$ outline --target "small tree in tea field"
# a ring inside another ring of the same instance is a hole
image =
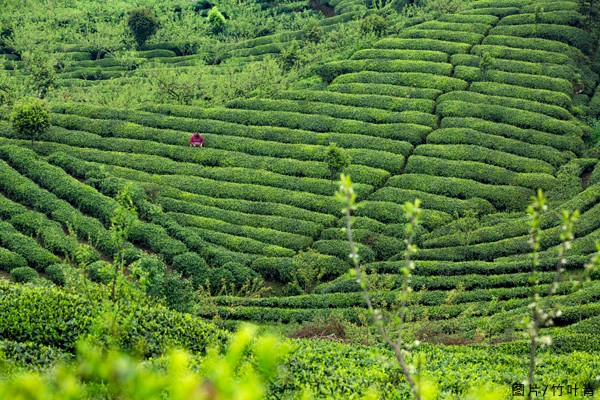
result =
[[[129,14],[128,25],[133,35],[138,47],[142,47],[147,40],[153,35],[155,34],[159,26],[157,18],[151,10],[147,8],[138,8],[133,10]]]
[[[333,178],[337,177],[342,172],[350,165],[351,158],[343,149],[338,147],[337,143],[331,142],[329,146],[326,151],[326,160],[328,167],[331,172]]]
[[[50,127],[50,113],[44,100],[34,98],[24,98],[15,104],[10,115],[10,121],[15,132],[20,136],[31,140],[33,145],[34,141]]]

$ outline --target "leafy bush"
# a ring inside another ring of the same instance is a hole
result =
[[[423,61],[417,60],[390,60],[366,59],[364,60],[352,60],[336,61],[325,64],[316,68],[315,71],[326,83],[330,83],[337,77],[344,74],[353,73],[364,71],[387,72],[391,73],[402,72],[418,72],[449,76],[452,70],[452,65],[447,63]]]
[[[45,272],[53,283],[59,286],[64,286],[66,283],[66,276],[64,270],[68,265],[62,264],[55,264],[49,266],[45,268]]]
[[[215,34],[222,33],[225,28],[226,22],[225,17],[221,13],[215,5],[207,14],[207,19],[211,28],[212,33]]]
[[[38,270],[43,271],[45,267],[60,262],[59,258],[40,246],[38,242],[31,238],[20,233],[10,224],[6,222],[0,221],[0,246],[20,255],[26,259],[29,265]]]
[[[208,278],[208,266],[205,260],[196,253],[190,252],[178,255],[173,258],[172,265],[177,272],[181,273],[183,277],[191,278],[195,287],[205,283],[204,281]]]
[[[457,90],[464,90],[468,86],[467,82],[463,80],[445,76],[417,72],[401,73],[382,73],[365,71],[363,72],[351,73],[339,76],[332,82],[335,84],[360,83],[383,84],[393,85],[414,86],[425,88],[437,89],[446,92]]]
[[[479,34],[480,33],[451,30],[439,29],[422,29],[418,26],[414,28],[403,29],[399,34],[399,38],[424,39],[431,39],[439,41],[455,42],[460,43],[465,43],[470,45],[479,44],[485,35]]]
[[[105,261],[100,260],[92,263],[88,266],[88,271],[90,280],[99,283],[104,284],[108,284],[112,282],[114,278],[114,268],[112,264]]]
[[[19,267],[13,268],[10,272],[11,276],[15,282],[22,283],[31,282],[39,278],[39,275],[37,271],[29,267]]]
[[[435,100],[443,91],[436,89],[394,85],[392,84],[359,83],[337,84],[328,85],[328,90],[336,92],[359,95],[364,94],[391,96],[405,98],[422,98]]]
[[[142,47],[148,38],[155,34],[158,29],[159,25],[158,21],[154,13],[149,8],[139,8],[130,10],[127,23],[139,48]]]
[[[467,128],[493,135],[506,137],[537,145],[542,145],[552,147],[558,150],[569,151],[580,155],[583,151],[583,141],[569,136],[561,136],[536,130],[519,128],[513,125],[509,122],[505,123],[499,123],[477,118],[468,117],[466,118],[449,117],[442,119],[441,128]]]
[[[331,173],[332,178],[336,178],[340,173],[344,172],[346,168],[350,165],[351,157],[342,149],[338,147],[336,143],[332,142],[329,146],[326,153],[326,158],[325,160]]]
[[[234,284],[235,288],[238,289],[248,284],[259,277],[259,276],[255,271],[250,268],[238,263],[232,262],[224,264],[222,268],[228,270],[232,276],[232,280],[227,282],[229,284]]]
[[[500,59],[515,60],[537,63],[568,65],[572,65],[573,61],[568,55],[551,51],[540,50],[536,50],[528,48],[517,48],[500,45],[477,45],[472,48],[471,54],[481,56],[486,53],[490,54],[492,57]]]
[[[529,100],[539,103],[549,105],[554,105],[568,110],[571,109],[571,98],[565,94],[543,89],[526,88],[521,86],[490,82],[473,82],[469,88],[470,91],[481,93],[489,95],[512,97],[520,99]]]
[[[510,36],[498,35],[489,35],[483,40],[481,44],[486,45],[497,45],[524,49],[539,50],[564,54],[576,59],[582,55],[580,51],[560,41],[538,38],[530,38],[515,36],[511,34]],[[501,29],[505,29],[508,27],[504,27]]]
[[[7,272],[11,272],[12,269],[26,267],[27,265],[27,261],[24,257],[19,254],[6,249],[0,247],[0,270]]]
[[[540,23],[535,24],[526,24],[518,25],[496,26],[490,31],[490,35],[496,35],[517,36],[527,38],[541,38],[566,43],[579,49],[585,53],[590,53],[593,48],[593,41],[588,33],[578,28],[570,26],[559,25]]]
[[[355,60],[365,60],[369,59],[386,60],[414,60],[434,62],[444,63],[448,63],[448,54],[440,51],[428,50],[408,50],[386,49],[363,49],[353,53],[351,59]]]
[[[9,118],[15,132],[22,137],[33,141],[39,138],[50,126],[50,114],[46,104],[43,100],[32,98],[27,98],[21,100],[14,105]]]
[[[379,36],[384,34],[387,27],[387,22],[384,17],[376,14],[371,14],[366,17],[361,21],[360,28],[364,34],[373,33]]]

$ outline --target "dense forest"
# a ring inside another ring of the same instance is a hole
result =
[[[140,0],[4,0],[0,9],[0,399],[435,399],[600,398],[600,2],[596,0]]]

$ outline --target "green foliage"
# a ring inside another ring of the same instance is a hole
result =
[[[8,250],[4,248],[0,248],[0,268],[2,271],[9,272],[16,268],[21,268],[27,266],[27,260],[21,255],[12,251]]]
[[[327,150],[325,160],[331,173],[332,177],[338,175],[346,170],[350,164],[351,158],[343,149],[339,148],[335,142],[331,142]]]
[[[37,271],[29,267],[19,267],[13,268],[10,272],[11,276],[15,282],[20,283],[32,282],[39,278],[39,275]]]
[[[44,272],[46,273],[51,281],[58,286],[65,286],[67,281],[65,270],[69,266],[66,264],[54,264],[46,267]]]
[[[385,32],[388,26],[387,22],[385,18],[379,15],[375,14],[371,14],[364,18],[361,22],[360,28],[363,33],[366,34],[372,33],[378,36],[382,36]]]
[[[31,98],[25,98],[15,104],[10,115],[10,121],[16,133],[24,138],[32,140],[32,142],[40,137],[50,126],[50,114],[46,104],[43,100]]]
[[[210,28],[213,34],[218,34],[224,31],[226,25],[226,21],[225,17],[221,13],[215,5],[208,13],[207,17]]]
[[[142,47],[147,40],[156,33],[159,27],[158,21],[154,13],[149,8],[137,8],[130,11],[127,22],[129,28],[139,48]]]
[[[99,260],[92,263],[88,266],[88,274],[91,281],[103,284],[108,284],[114,280],[115,274],[113,270],[114,269],[112,264],[108,262]]]

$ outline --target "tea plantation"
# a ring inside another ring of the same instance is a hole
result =
[[[251,0],[105,2],[13,0],[0,14],[0,398],[166,398],[513,399],[530,371],[530,343],[522,321],[531,315],[532,291],[553,294],[544,305],[561,310],[538,333],[551,337],[552,345],[537,349],[535,383],[546,398],[600,398],[600,270],[592,268],[600,237],[600,6],[591,0],[429,0],[415,1],[323,0],[274,2]],[[351,176],[356,200],[351,231],[366,278],[362,286],[354,273],[342,203],[334,195],[340,188],[340,172]],[[372,321],[371,303],[391,333],[402,315],[405,356],[421,393],[413,393],[394,354]],[[35,97],[50,119],[48,129],[18,130],[17,109]],[[411,239],[417,247],[407,292],[407,203],[419,198],[422,214]],[[540,189],[547,200],[532,242],[530,203]],[[562,210],[581,213],[566,239]],[[179,372],[172,348],[184,348],[190,364]],[[143,37],[131,23],[136,11],[150,27]],[[194,131],[203,135],[203,147],[189,146]],[[257,334],[243,323],[259,325]]]

